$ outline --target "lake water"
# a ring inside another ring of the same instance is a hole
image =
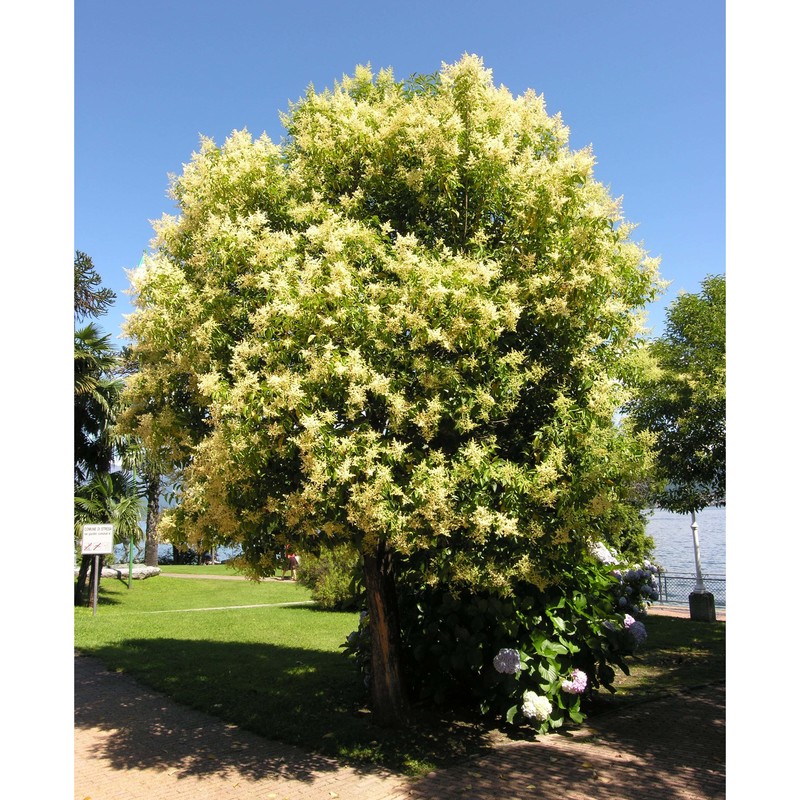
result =
[[[659,509],[654,509],[650,514],[647,525],[647,533],[655,540],[655,554],[654,559],[667,573],[682,573],[695,574],[694,548],[690,514],[677,514]],[[726,576],[726,508],[708,508],[696,514],[700,547],[700,557],[703,574]]]
[[[650,511],[647,524],[647,532],[655,541],[654,561],[669,573],[695,574],[694,550],[690,514],[677,514],[659,509]],[[706,508],[697,514],[701,561],[704,574],[726,576],[726,508]],[[224,560],[237,554],[240,550],[231,548],[218,548],[218,558]],[[169,557],[172,553],[171,545],[159,545],[159,557]],[[115,551],[118,558],[123,563],[127,561],[127,553],[119,545]]]

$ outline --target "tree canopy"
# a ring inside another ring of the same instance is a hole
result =
[[[655,434],[657,473],[664,485],[655,498],[659,505],[670,510],[686,513],[725,503],[726,456],[726,284],[724,275],[710,275],[703,280],[700,293],[682,293],[668,309],[664,334],[653,342],[647,353],[649,363],[645,371],[641,387],[628,409],[637,426]]]
[[[560,561],[582,554],[591,540],[624,541],[631,529],[628,487],[647,459],[647,442],[615,424],[614,413],[627,398],[624,379],[630,354],[642,329],[641,308],[658,293],[657,263],[635,242],[618,203],[594,177],[590,150],[570,151],[566,126],[532,90],[514,98],[476,56],[466,56],[432,76],[396,82],[391,71],[360,67],[329,90],[309,92],[283,116],[288,136],[282,145],[235,130],[221,147],[206,138],[171,186],[179,211],[157,222],[153,252],[131,276],[136,309],[127,326],[141,370],[130,379],[130,398],[151,398],[142,438],[172,442],[181,464],[181,504],[162,519],[165,532],[196,541],[214,534],[243,542],[254,568],[273,569],[275,533],[309,549],[347,541],[381,563],[423,552],[419,580],[510,593],[519,581],[544,587],[558,580]]]

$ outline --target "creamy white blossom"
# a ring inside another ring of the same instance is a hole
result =
[[[523,703],[521,709],[523,715],[538,722],[542,722],[548,719],[552,712],[552,703],[545,697],[539,695],[532,691],[526,691],[523,695]]]
[[[594,176],[591,150],[570,150],[568,128],[532,90],[518,97],[498,86],[479,57],[468,55],[443,67],[431,87],[417,94],[387,71],[360,67],[322,93],[311,89],[283,118],[287,134],[280,144],[236,130],[220,146],[206,137],[170,186],[178,211],[156,222],[153,251],[131,275],[135,310],[126,324],[141,371],[130,379],[123,422],[180,473],[181,505],[163,515],[171,537],[193,542],[222,535],[262,547],[266,530],[318,543],[319,530],[373,552],[379,542],[402,553],[423,552],[422,579],[509,594],[520,580],[544,587],[553,580],[548,564],[569,543],[585,544],[597,531],[618,523],[619,487],[646,461],[646,438],[623,436],[613,418],[641,323],[639,311],[657,291],[657,265],[634,240],[619,203]]]

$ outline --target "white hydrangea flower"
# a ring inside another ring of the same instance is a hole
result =
[[[523,699],[522,712],[525,717],[541,722],[547,719],[552,712],[552,705],[546,697],[537,695],[534,691],[526,691],[523,695]]]
[[[590,547],[590,551],[597,561],[605,565],[616,564],[618,560],[605,544],[601,542],[594,542]]]

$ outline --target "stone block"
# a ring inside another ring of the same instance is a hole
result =
[[[714,595],[710,592],[706,591],[702,592],[693,591],[689,596],[690,619],[698,621],[716,622],[716,615],[714,601]]]

